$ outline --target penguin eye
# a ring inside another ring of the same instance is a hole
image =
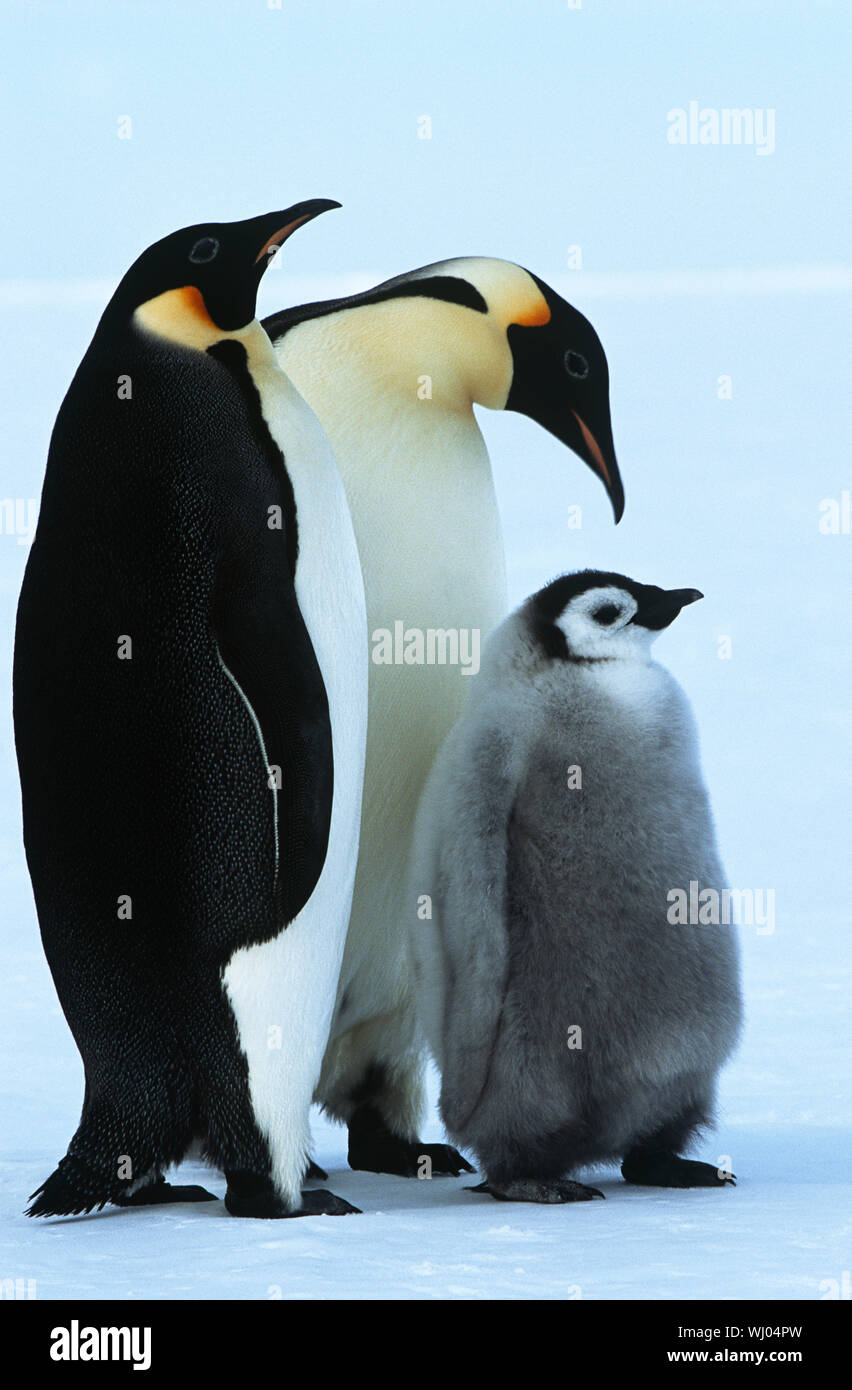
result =
[[[196,264],[202,264],[210,261],[215,258],[220,248],[219,243],[215,238],[207,236],[200,239],[194,244],[189,254],[189,261]]]
[[[592,616],[595,621],[602,625],[611,625],[618,617],[621,611],[616,604],[604,604],[593,611]]]
[[[589,373],[589,365],[587,359],[581,354],[572,350],[567,350],[564,355],[564,365],[567,372],[573,377],[577,379],[585,379]]]

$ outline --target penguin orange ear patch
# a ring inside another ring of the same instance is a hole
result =
[[[206,326],[216,328],[214,322],[210,316],[202,294],[195,286],[184,286],[175,292],[179,298],[182,310],[198,319]]]
[[[194,286],[183,286],[165,292],[142,304],[135,311],[134,319],[142,327],[171,341],[203,351],[213,342],[224,336],[211,317],[201,292]]]
[[[551,320],[551,309],[542,295],[536,303],[522,310],[512,318],[512,322],[521,326],[543,326]]]

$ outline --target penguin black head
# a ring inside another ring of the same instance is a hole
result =
[[[651,644],[660,631],[672,623],[683,607],[704,597],[697,589],[664,590],[654,585],[645,585],[618,573],[588,570],[565,575],[553,581],[529,599],[522,609],[537,645],[551,658],[576,660],[644,659]]]
[[[497,409],[510,409],[526,414],[571,448],[603,481],[618,522],[624,511],[624,492],[613,445],[609,400],[609,371],[604,351],[592,325],[543,281],[513,262],[487,257],[460,257],[426,265],[352,296],[289,308],[267,318],[263,325],[275,343],[298,325],[329,315],[405,299],[413,306],[420,301],[444,304],[453,316],[441,319],[441,336],[434,346],[441,358],[445,376],[440,394],[456,408],[460,400]],[[377,327],[381,345],[392,359],[382,379],[383,390],[390,390],[397,367],[400,388],[410,393],[412,346],[422,362],[428,332],[435,327],[412,318],[410,334],[381,320]],[[459,399],[446,387],[454,378],[461,389]]]
[[[610,414],[608,362],[596,331],[586,318],[531,272],[527,272],[540,290],[542,302],[525,320],[508,324],[507,335],[513,359],[513,379],[505,407],[531,417],[573,450],[602,481],[612,504],[616,523],[624,512],[624,491],[615,455]]]
[[[127,271],[104,317],[113,321],[128,318],[139,310],[142,323],[181,342],[186,341],[185,323],[194,320],[206,329],[229,333],[246,328],[255,317],[257,291],[265,269],[276,252],[295,229],[324,211],[341,206],[332,200],[316,199],[239,222],[200,224],[180,229],[149,247]]]

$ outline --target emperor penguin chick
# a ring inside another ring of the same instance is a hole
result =
[[[690,705],[674,678],[651,658],[651,643],[685,606],[703,596],[694,589],[665,591],[613,573],[587,571],[561,577],[530,598],[491,637],[464,712],[437,759],[418,812],[411,884],[411,937],[420,1013],[442,1076],[441,1113],[452,1140],[476,1154],[487,1179],[478,1189],[503,1199],[558,1203],[604,1195],[569,1178],[578,1167],[618,1158],[627,1182],[668,1187],[723,1186],[733,1175],[679,1156],[697,1130],[711,1119],[717,1074],[736,1044],[741,1018],[737,946],[732,927],[671,924],[672,890],[724,886]]]

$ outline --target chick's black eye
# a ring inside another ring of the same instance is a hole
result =
[[[578,379],[585,379],[589,373],[589,365],[587,359],[581,354],[573,350],[566,350],[564,357],[564,366],[569,375]]]
[[[605,604],[593,611],[592,616],[600,625],[611,625],[618,617],[621,611],[616,604]]]
[[[203,237],[194,244],[189,254],[190,263],[201,264],[211,261],[219,252],[219,243],[214,237]]]

